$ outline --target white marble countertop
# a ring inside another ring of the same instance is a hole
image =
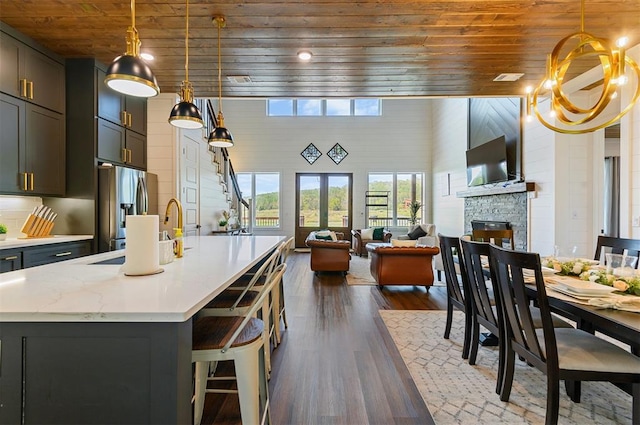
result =
[[[185,238],[184,243],[186,249],[183,257],[161,267],[165,272],[148,276],[125,276],[120,270],[122,265],[97,265],[92,263],[125,255],[125,250],[116,251],[0,274],[0,321],[23,322],[179,322],[187,320],[282,241],[282,236],[203,236]]]
[[[0,250],[14,248],[23,248],[27,247],[51,244],[58,243],[80,241],[93,239],[94,235],[56,235],[52,237],[40,238],[9,238],[4,241],[0,241]]]

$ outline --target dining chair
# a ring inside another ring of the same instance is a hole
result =
[[[530,364],[546,374],[547,380],[546,424],[558,424],[560,394],[559,387],[560,380],[564,380],[567,392],[575,403],[580,401],[580,381],[608,381],[614,383],[627,383],[632,385],[632,424],[640,424],[640,358],[609,342],[585,331],[573,328],[554,328],[542,273],[540,258],[537,253],[518,252],[490,245],[490,259],[498,284],[505,322],[505,373],[500,395],[501,401],[509,401],[514,377],[515,352]],[[542,325],[542,329],[536,329],[533,324],[530,301],[527,292],[523,269],[533,272],[535,279],[536,301],[540,310]]]
[[[594,260],[603,261],[605,253],[622,254],[638,257],[640,254],[640,240],[636,239],[631,239],[603,236],[598,236],[596,250],[594,256]],[[636,262],[636,267],[640,267],[639,265],[640,261]]]
[[[509,245],[512,250],[515,247],[514,242],[513,229],[473,229],[472,232],[472,239],[475,241],[494,243],[499,246],[504,247],[505,243]]]
[[[286,330],[288,328],[288,324],[286,315],[284,291],[284,275],[280,282],[278,288],[274,291],[273,302],[274,307],[272,310],[274,316],[272,322],[274,325],[274,332],[273,339],[274,347],[277,347],[281,341],[281,330],[280,326],[281,320]],[[294,248],[294,237],[291,237],[281,245],[280,251],[279,264],[286,264],[289,255]]]
[[[470,365],[475,365],[478,349],[480,342],[479,325],[481,325],[498,338],[499,358],[496,384],[496,393],[499,393],[502,385],[504,373],[504,336],[505,330],[500,298],[494,270],[490,265],[491,252],[489,243],[464,240],[460,240],[463,253],[465,266],[468,275],[469,289],[469,296],[473,309],[473,331],[471,336],[469,360]],[[538,308],[531,306],[532,322],[534,327],[538,329],[542,327],[541,314]],[[569,323],[552,314],[552,320],[554,328],[568,328],[572,327]]]
[[[222,389],[208,389],[208,380],[235,379],[240,406],[241,420],[243,424],[271,424],[268,388],[268,374],[264,352],[268,349],[265,344],[264,336],[266,323],[255,316],[267,300],[271,292],[279,283],[286,269],[286,264],[281,264],[275,268],[258,296],[254,300],[244,316],[207,316],[198,318],[193,322],[192,338],[192,361],[195,365],[194,394],[194,424],[200,424],[202,418],[206,393],[228,393],[234,390]],[[209,363],[229,360],[234,361],[235,378],[209,377]]]
[[[464,337],[462,353],[462,359],[468,359],[469,355],[471,335],[473,331],[473,321],[472,308],[468,294],[469,289],[468,279],[460,246],[460,239],[456,237],[451,237],[438,234],[447,290],[447,313],[444,338],[449,339],[452,324],[454,307],[463,312],[465,316]],[[460,274],[460,281],[458,278],[458,270]]]

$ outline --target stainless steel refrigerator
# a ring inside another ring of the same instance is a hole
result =
[[[125,224],[127,215],[158,214],[157,195],[157,175],[130,168],[118,166],[111,166],[107,167],[101,166],[99,170],[98,189],[98,251],[103,252],[125,248],[126,229]]]

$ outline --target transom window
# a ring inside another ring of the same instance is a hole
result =
[[[360,98],[356,99],[334,98],[329,99],[313,98],[305,98],[301,99],[267,99],[267,115],[272,117],[287,116],[381,116],[381,101],[377,98]]]

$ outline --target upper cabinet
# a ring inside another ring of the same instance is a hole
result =
[[[106,75],[105,71],[98,69],[97,73],[98,97],[98,116],[143,135],[146,135],[146,113],[147,102],[146,98],[141,98],[124,95],[113,90],[106,86],[103,82]]]
[[[51,53],[47,56],[46,50],[2,23],[0,34],[0,153],[0,194],[10,194],[52,196],[65,196],[65,68],[62,59]]]
[[[65,70],[63,64],[3,32],[0,32],[0,54],[2,59],[0,63],[0,91],[10,95],[60,113],[64,113],[65,105]]]

